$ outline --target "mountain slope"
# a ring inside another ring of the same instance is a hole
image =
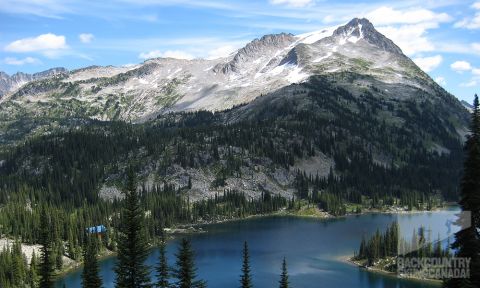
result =
[[[455,97],[444,90],[422,71],[391,41],[381,34],[365,19],[354,19],[345,25],[296,36],[289,34],[268,35],[255,40],[227,58],[212,60],[151,59],[133,67],[89,67],[53,77],[31,82],[4,97],[0,102],[1,140],[6,144],[21,143],[14,148],[2,145],[6,152],[0,155],[0,181],[6,189],[0,197],[4,199],[21,192],[18,183],[24,183],[42,197],[49,195],[59,203],[72,200],[78,206],[86,199],[112,198],[127,165],[134,165],[147,187],[163,182],[179,187],[194,201],[210,197],[227,189],[240,191],[251,197],[258,197],[260,191],[312,199],[337,214],[342,214],[342,200],[357,203],[365,196],[372,201],[401,201],[402,205],[416,205],[434,196],[454,199],[462,161],[462,142],[467,130],[468,112]],[[24,142],[25,135],[41,135]],[[117,120],[133,120],[138,124],[130,124]]]

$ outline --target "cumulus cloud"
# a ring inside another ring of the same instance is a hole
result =
[[[37,64],[41,63],[40,60],[37,59],[32,57],[27,57],[22,59],[18,59],[14,57],[6,57],[3,62],[6,64],[11,65],[15,65],[20,66],[18,65],[33,64]]]
[[[20,53],[33,52],[39,52],[48,57],[55,57],[59,51],[63,50],[68,49],[65,36],[61,35],[57,35],[50,33],[46,33],[48,34],[43,34],[36,37],[20,39],[12,42],[5,47],[5,51]]]
[[[216,59],[226,57],[236,50],[236,49],[234,46],[230,45],[225,45],[220,47],[219,47],[210,51],[208,54],[207,59]]]
[[[423,71],[428,72],[432,71],[433,70],[439,66],[443,60],[443,57],[440,55],[434,55],[436,56],[426,57],[418,57],[413,59],[413,60]]]
[[[466,71],[470,71],[472,68],[471,64],[469,62],[465,61],[456,61],[450,65],[451,69],[455,71],[460,73]]]
[[[386,26],[377,28],[380,32],[386,36],[399,46],[405,54],[409,55],[413,55],[422,52],[429,52],[435,50],[435,45],[426,37],[427,29],[437,28],[435,24],[415,24],[411,25],[403,25],[398,27],[394,26]]]
[[[465,61],[457,61],[453,63],[450,66],[453,70],[459,73],[463,73],[463,72],[467,71],[471,72],[472,77],[470,81],[469,82],[465,82],[460,84],[461,87],[474,87],[478,85],[480,81],[480,68],[473,67],[469,62]]]
[[[194,58],[194,56],[186,52],[178,50],[168,50],[163,52],[159,50],[154,50],[147,52],[143,52],[139,54],[139,58],[143,59],[160,58],[158,57],[167,58],[185,59],[189,60]]]
[[[443,76],[439,76],[434,79],[436,83],[437,81],[437,83],[442,86],[446,86],[447,84],[445,78]]]
[[[89,33],[83,33],[78,35],[79,39],[82,43],[89,43],[94,39],[94,35]]]
[[[444,13],[436,13],[430,10],[424,9],[397,10],[390,7],[383,6],[370,12],[366,14],[366,17],[376,25],[404,24],[415,24],[427,22],[432,22],[434,23],[451,21],[452,19],[448,14]]]
[[[452,21],[452,17],[445,13],[437,13],[430,10],[421,8],[413,9],[399,9],[383,6],[363,15],[372,22],[380,32],[396,43],[402,50],[406,54],[410,56],[423,52],[435,51],[436,46],[427,38],[428,30],[438,28],[441,23]]]
[[[67,47],[66,40],[65,36],[61,35],[57,35],[50,33],[46,34],[43,34],[36,37],[30,38],[26,38],[14,41],[7,45],[5,48],[6,51],[15,52],[25,52],[42,51],[49,50],[66,49]]]
[[[293,7],[304,7],[313,3],[315,1],[313,0],[270,0],[270,3],[276,5],[285,5]]]

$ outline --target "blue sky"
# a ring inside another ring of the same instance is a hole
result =
[[[117,0],[113,1],[83,0],[0,0],[0,70],[12,74],[18,71],[32,73],[58,66],[73,69],[93,65],[125,65],[142,62],[148,57],[213,58],[227,55],[253,39],[266,34],[284,32],[299,34],[345,23],[355,17],[367,17],[377,29],[398,44],[402,50],[446,89],[461,99],[471,102],[474,93],[480,93],[480,1],[437,0],[409,1],[363,1],[297,0],[233,0],[229,1],[201,0]]]

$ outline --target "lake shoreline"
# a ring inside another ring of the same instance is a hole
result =
[[[320,220],[331,219],[339,219],[351,216],[358,216],[372,214],[416,214],[446,210],[449,207],[455,205],[447,205],[447,204],[441,207],[437,207],[431,210],[414,210],[410,211],[404,210],[391,210],[371,209],[365,210],[360,213],[348,213],[344,215],[335,216],[323,211],[321,214],[309,215],[302,215],[283,209],[271,213],[250,215],[243,217],[236,217],[218,220],[211,220],[188,224],[181,224],[172,228],[164,228],[167,235],[167,241],[171,241],[179,238],[183,236],[201,233],[208,233],[208,229],[202,229],[212,225],[235,222],[240,221],[244,221],[269,217],[288,217],[308,219],[316,219]],[[58,279],[83,267],[83,262],[79,261],[65,269],[59,272],[56,277]],[[106,249],[108,252],[99,256],[98,261],[117,256],[117,252]],[[150,246],[150,249],[154,249],[158,247],[158,243],[155,243]],[[399,277],[403,279],[408,279],[410,278],[405,278]]]
[[[367,267],[363,265],[357,261],[353,260],[351,256],[347,255],[343,255],[345,256],[340,256],[335,258],[337,261],[351,265],[357,267],[370,273],[374,273],[381,274],[386,276],[393,277],[398,279],[402,279],[412,281],[416,281],[426,283],[434,284],[439,286],[440,287],[444,281],[436,279],[431,279],[415,277],[408,277],[402,276],[394,272],[387,271],[380,269],[372,267]]]
[[[217,220],[210,220],[189,224],[183,224],[178,226],[178,228],[172,228],[172,230],[186,230],[191,227],[199,227],[233,222],[273,216],[286,217],[292,217],[310,219],[338,219],[350,216],[356,216],[372,214],[417,214],[429,212],[448,211],[449,207],[457,206],[456,204],[446,203],[443,206],[434,208],[430,210],[402,210],[397,207],[388,207],[392,210],[386,210],[375,208],[364,210],[359,213],[348,213],[344,215],[340,215],[336,216],[323,211],[319,210],[320,214],[310,215],[304,215],[295,213],[285,209],[282,209],[271,213],[250,215],[243,217],[236,217]],[[206,229],[200,232],[203,233],[208,232]],[[184,234],[191,234],[187,232]]]

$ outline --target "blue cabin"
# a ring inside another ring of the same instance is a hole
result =
[[[96,226],[90,227],[86,229],[89,234],[102,234],[106,232],[107,230],[105,226],[103,225],[98,225],[100,226]]]

